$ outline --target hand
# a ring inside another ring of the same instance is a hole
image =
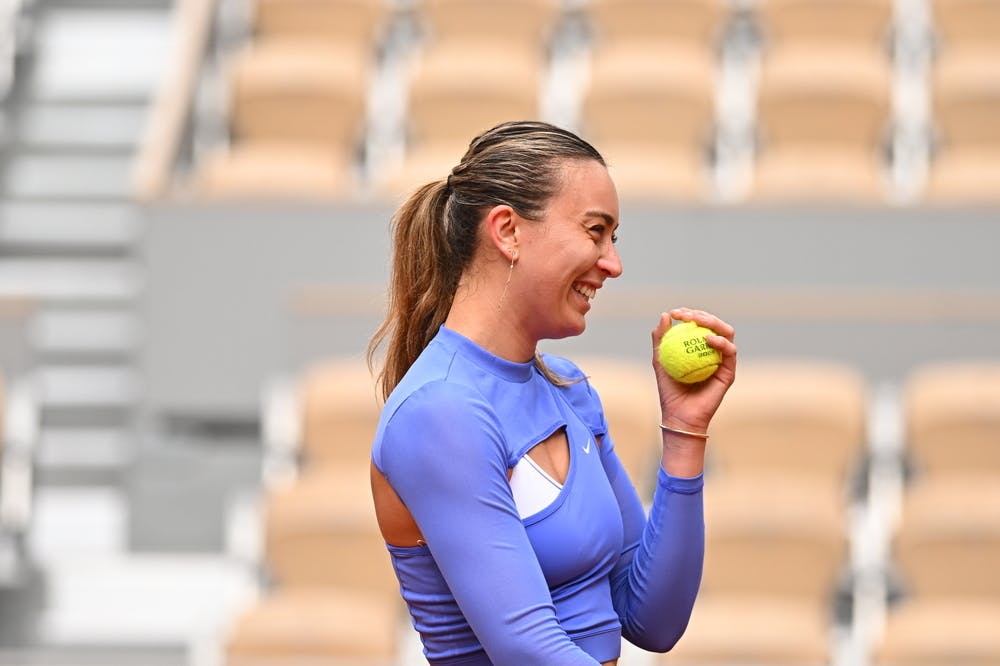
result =
[[[737,348],[734,342],[735,333],[733,327],[712,314],[699,310],[677,308],[661,315],[659,323],[652,333],[654,371],[656,376],[663,424],[674,428],[702,433],[707,432],[708,426],[726,392],[735,379]],[[685,384],[669,377],[658,361],[658,347],[663,334],[671,327],[671,320],[692,321],[714,331],[718,334],[706,336],[706,343],[721,353],[722,362],[714,374],[703,382],[692,384]]]

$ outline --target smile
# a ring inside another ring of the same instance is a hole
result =
[[[593,299],[596,293],[596,289],[590,286],[583,284],[577,284],[573,285],[572,289],[579,294],[589,301],[589,300]]]

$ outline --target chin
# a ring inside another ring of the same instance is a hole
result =
[[[563,339],[580,335],[586,330],[586,321],[582,319],[579,323],[562,328],[557,334],[550,336],[550,339]]]

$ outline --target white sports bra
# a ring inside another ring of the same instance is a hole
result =
[[[519,459],[514,468],[509,482],[519,515],[522,520],[540,511],[551,504],[561,492],[563,485],[554,479],[526,454]]]

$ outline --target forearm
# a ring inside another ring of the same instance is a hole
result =
[[[659,652],[668,651],[685,631],[699,587],[704,557],[704,521],[701,477],[685,478],[674,477],[661,470],[652,506],[640,539],[630,558],[626,555],[627,565],[620,567],[613,576],[612,582],[615,605],[623,624],[623,635],[631,642],[644,649]]]

